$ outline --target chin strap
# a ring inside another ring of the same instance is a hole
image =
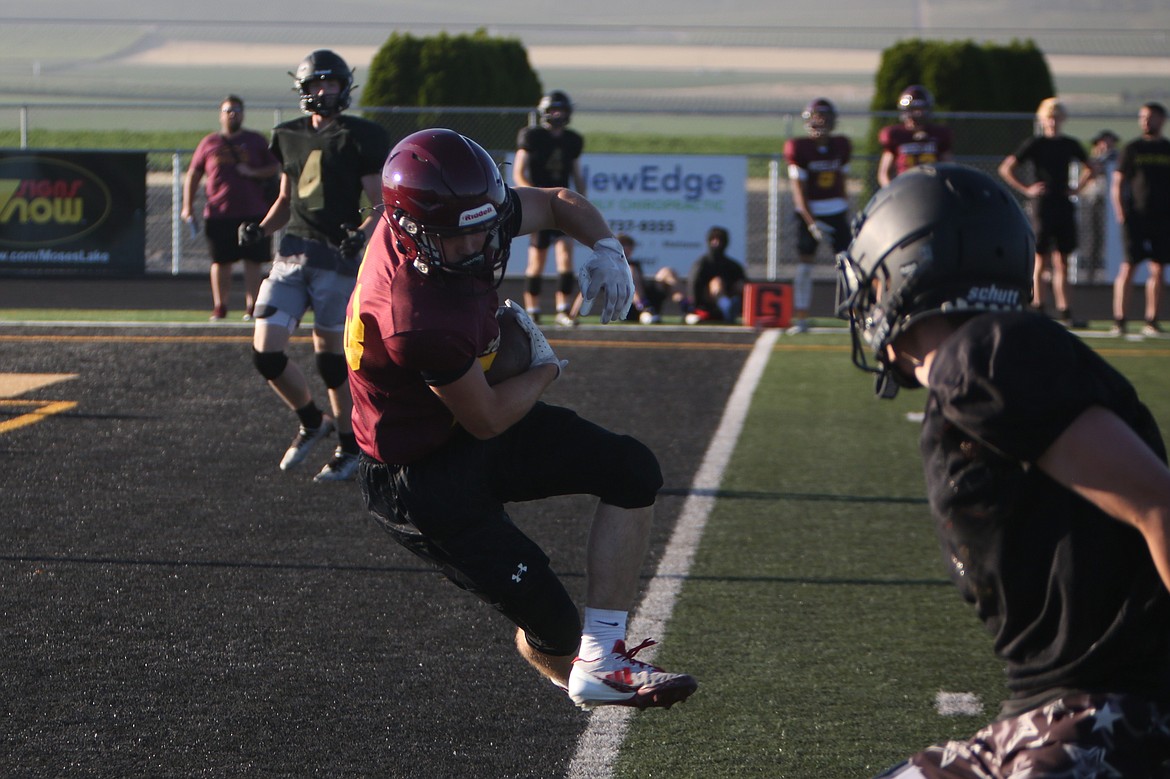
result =
[[[895,379],[891,376],[891,372],[887,369],[878,373],[875,378],[875,394],[881,399],[889,400],[897,396],[900,386]]]

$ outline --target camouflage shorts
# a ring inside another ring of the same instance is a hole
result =
[[[1017,716],[995,722],[979,731],[969,741],[954,741],[931,747],[882,775],[878,779],[1018,779],[1068,777],[1147,779],[1170,777],[1170,705],[1131,695],[1077,695],[1069,696]]]

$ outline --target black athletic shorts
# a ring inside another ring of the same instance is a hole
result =
[[[248,246],[240,246],[238,240],[238,229],[241,224],[247,222],[258,222],[265,216],[262,214],[241,219],[227,218],[210,218],[206,220],[204,228],[212,263],[232,263],[239,260],[244,260],[261,263],[269,261],[272,257],[272,243],[270,237]]]
[[[816,217],[816,221],[820,221],[834,228],[834,232],[830,242],[832,251],[836,254],[842,252],[849,246],[852,236],[847,212],[841,212],[837,214]],[[817,239],[812,235],[806,222],[802,217],[796,214],[798,251],[802,255],[811,255],[816,253],[818,245]]]
[[[1039,199],[1032,203],[1032,221],[1036,239],[1036,251],[1041,254],[1047,254],[1053,251],[1068,255],[1075,251],[1078,245],[1076,214],[1074,204],[1066,198],[1052,200]]]
[[[484,442],[459,429],[451,441],[421,461],[407,465],[384,464],[363,455],[359,468],[359,480],[366,505],[374,519],[399,543],[427,561],[456,584],[488,602],[526,632],[530,644],[551,656],[574,654],[581,633],[577,608],[551,569],[546,555],[512,523],[503,504],[561,495],[592,494],[611,505],[632,509],[652,505],[663,482],[659,464],[648,448],[631,437],[610,432],[565,408],[539,403],[524,418],[500,435]]]
[[[1147,260],[1162,264],[1170,264],[1170,219],[1150,217],[1128,213],[1124,226],[1126,250],[1126,262],[1137,264]]]
[[[540,230],[531,234],[530,239],[530,245],[535,248],[540,249],[548,249],[552,243],[565,237],[564,232],[557,230]]]

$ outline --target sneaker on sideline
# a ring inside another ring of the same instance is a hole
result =
[[[796,323],[786,329],[786,335],[795,335],[807,333],[809,329],[808,319],[799,319]]]
[[[339,445],[335,450],[332,458],[313,479],[314,482],[347,481],[351,480],[355,477],[358,466],[359,454],[345,452]]]
[[[1143,336],[1150,337],[1159,337],[1165,334],[1156,321],[1147,321],[1144,325],[1141,332]]]
[[[301,426],[297,435],[293,440],[283,457],[279,466],[281,470],[289,470],[301,464],[317,442],[331,434],[335,428],[334,420],[329,415],[323,415],[322,423],[318,428],[311,429]]]
[[[591,660],[578,657],[574,661],[569,679],[568,694],[577,706],[586,710],[605,705],[633,706],[642,709],[650,707],[670,707],[675,703],[683,701],[697,690],[697,681],[689,675],[670,673],[650,664],[638,660],[634,657],[639,651],[656,643],[651,639],[627,651],[624,640],[615,641],[612,652],[602,657]]]
[[[577,324],[577,320],[565,312],[558,312],[555,317],[555,324],[566,327],[575,327]]]

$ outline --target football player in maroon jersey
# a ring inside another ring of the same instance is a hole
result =
[[[934,97],[926,87],[919,85],[911,85],[901,92],[898,103],[901,114],[901,123],[883,127],[879,134],[879,143],[883,151],[879,162],[877,174],[879,185],[884,187],[897,175],[916,165],[929,164],[953,159],[953,133],[951,128],[930,122],[934,106]]]
[[[629,263],[602,214],[581,195],[566,188],[509,188],[489,154],[473,141],[448,129],[416,131],[392,148],[382,171],[383,216],[369,244],[347,312],[346,351],[354,400],[353,426],[362,451],[358,477],[369,511],[395,540],[515,622],[519,654],[584,708],[611,705],[667,707],[689,696],[698,686],[691,676],[668,673],[634,657],[647,643],[631,648],[625,645],[627,615],[637,591],[655,500],[663,479],[656,456],[637,439],[614,433],[539,398],[565,367],[523,307],[507,300],[531,338],[531,363],[527,371],[489,386],[483,368],[499,344],[497,286],[502,278],[514,236],[553,228],[593,249],[581,272],[585,313],[604,293],[601,322],[624,319],[634,298]],[[569,494],[591,494],[598,498],[587,549],[584,623],[544,552],[510,520],[504,504]]]
[[[812,271],[818,244],[826,243],[835,254],[845,249],[849,242],[848,205],[846,182],[852,150],[851,141],[846,136],[833,134],[837,117],[835,105],[826,98],[817,98],[808,104],[802,115],[809,137],[788,139],[783,147],[792,186],[797,234],[798,262],[794,279],[794,323],[788,330],[789,335],[802,333],[808,330],[807,318],[812,294]]]

